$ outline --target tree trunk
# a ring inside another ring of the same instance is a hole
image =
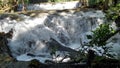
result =
[[[22,0],[22,6],[23,4],[22,11],[24,11],[26,10],[26,8],[24,0]]]
[[[119,0],[113,0],[113,5],[116,6],[118,1]]]
[[[105,0],[104,5],[104,10],[107,10],[108,8],[109,0]]]
[[[12,8],[14,11],[17,11],[18,7],[18,1],[17,0],[13,0],[12,5],[13,5]]]

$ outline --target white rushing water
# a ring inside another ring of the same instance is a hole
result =
[[[82,39],[82,43],[87,42],[88,42],[87,38],[86,37],[87,34],[91,34],[91,30],[94,30],[99,24],[103,23],[104,19],[104,14],[103,12],[98,10],[93,10],[95,11],[87,11],[85,12],[81,11],[73,13],[74,12],[61,12],[53,14],[45,13],[39,13],[39,16],[33,18],[29,16],[23,15],[22,14],[18,15],[18,16],[23,18],[24,20],[23,21],[11,20],[9,16],[4,18],[1,17],[4,15],[1,15],[0,26],[0,32],[7,32],[12,29],[13,29],[13,35],[12,39],[9,39],[9,41],[8,45],[10,48],[12,52],[12,54],[17,60],[22,61],[29,61],[33,59],[37,59],[41,61],[39,62],[43,62],[48,59],[51,60],[57,60],[59,61],[63,57],[65,53],[57,51],[58,54],[61,53],[60,57],[56,58],[58,59],[53,59],[51,55],[50,54],[49,49],[46,43],[46,42],[50,41],[50,38],[52,38],[59,42],[63,45],[67,47],[73,48],[74,49],[79,48],[81,44],[80,42]],[[31,56],[27,54],[33,54],[36,56]],[[64,60],[64,62],[70,59],[68,58]],[[117,43],[116,45],[118,45]]]
[[[57,3],[51,2],[53,3],[41,3],[33,4],[29,4],[25,5],[27,10],[57,10],[70,9],[74,9],[82,6],[82,4],[78,1],[73,1],[69,2],[63,2]],[[22,4],[20,4],[18,10],[22,10],[22,6],[23,8]]]

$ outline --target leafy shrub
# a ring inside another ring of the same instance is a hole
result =
[[[92,35],[90,39],[89,37],[87,38],[92,40],[90,42],[91,45],[104,46],[106,43],[107,42],[103,40],[107,38],[106,37],[110,34],[115,32],[114,31],[112,27],[111,28],[109,24],[102,24],[98,27],[100,28],[98,28],[94,31],[92,31],[93,35]],[[90,35],[89,34],[89,36],[90,36]]]
[[[120,3],[119,3],[115,6],[111,6],[107,11],[107,12],[106,16],[108,20],[113,20],[114,21],[119,15],[120,17]]]
[[[95,28],[97,29],[91,32],[94,34],[90,35],[87,35],[87,38],[91,40],[87,45],[87,46],[92,47],[96,46],[101,47],[102,47],[102,48],[104,51],[103,55],[105,56],[112,57],[114,57],[108,52],[112,52],[110,51],[111,47],[107,47],[106,44],[107,44],[106,41],[110,38],[108,37],[112,37],[109,35],[114,34],[115,31],[114,31],[112,27],[111,28],[109,24],[102,24],[97,28]]]

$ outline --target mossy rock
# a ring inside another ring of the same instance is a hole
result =
[[[0,14],[0,21],[1,19],[10,18],[10,20],[12,20],[21,21],[25,19],[20,16],[20,15],[13,13],[14,14],[10,13],[3,13],[5,14]]]
[[[34,59],[30,61],[29,67],[32,68],[40,68],[44,67],[44,64],[40,62],[36,59]]]
[[[116,67],[120,68],[120,61],[116,59],[108,58],[101,56],[96,58],[95,58],[92,64],[92,68],[118,68]]]

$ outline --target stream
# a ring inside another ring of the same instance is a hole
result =
[[[18,60],[21,61],[29,61],[33,59],[36,59],[43,63],[46,61],[44,60],[49,60],[60,61],[67,53],[67,52],[60,50],[60,51],[58,50],[57,52],[60,56],[54,59],[52,55],[50,55],[50,50],[51,50],[47,44],[47,42],[50,42],[52,37],[53,38],[63,46],[71,48],[77,51],[78,50],[80,50],[82,46],[80,45],[83,44],[89,41],[86,36],[87,35],[92,34],[91,31],[98,27],[100,24],[104,23],[105,19],[105,15],[102,11],[98,10],[77,11],[74,10],[70,11],[66,11],[56,12],[51,13],[47,12],[31,13],[31,16],[23,14],[1,14],[0,17],[0,32],[9,32],[12,28],[13,30],[13,35],[12,39],[8,39],[9,42],[8,45],[9,46],[13,56],[14,57]],[[114,36],[117,40],[113,42],[111,42],[107,45],[112,45],[114,44],[113,50],[119,57],[120,45],[120,38],[118,33],[116,36]],[[63,62],[66,62],[71,59],[69,57],[65,59],[64,58]],[[98,49],[100,49],[99,47]],[[33,15],[35,16],[32,16]]]

